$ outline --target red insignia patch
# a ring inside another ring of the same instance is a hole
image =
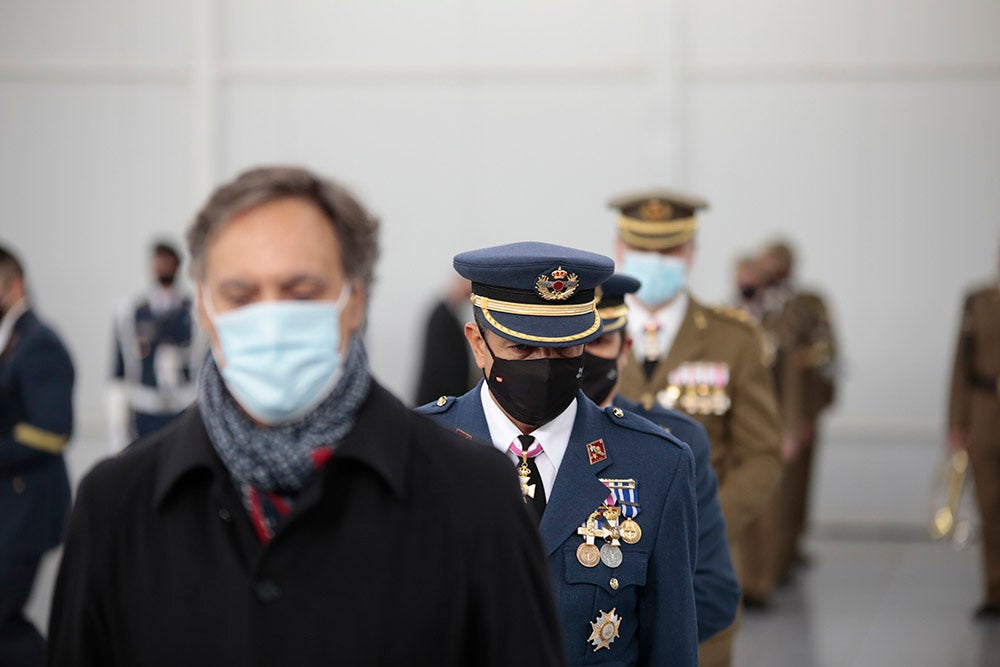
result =
[[[467,439],[472,439],[472,436],[466,432],[459,428],[456,428],[455,431],[458,434],[465,437]]]
[[[603,440],[599,439],[586,445],[589,462],[592,465],[607,459],[607,454]]]

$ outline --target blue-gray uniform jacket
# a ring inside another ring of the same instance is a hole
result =
[[[572,665],[650,665],[693,666],[698,664],[696,616],[693,585],[698,535],[693,458],[687,445],[644,419],[612,407],[602,410],[581,392],[577,395],[578,409],[567,448],[556,475],[539,528],[552,575],[568,661]],[[636,481],[636,499],[640,511],[635,519],[643,533],[636,544],[621,543],[623,558],[617,569],[600,562],[591,569],[578,562],[576,552],[583,539],[576,531],[608,499],[609,490],[601,479],[627,479]],[[481,443],[492,443],[478,387],[463,395],[418,408],[441,423]],[[604,616],[613,612],[620,620],[618,635],[608,648],[596,648],[590,639]],[[511,619],[510,639],[517,642],[517,619]],[[484,517],[484,528],[488,530],[489,517]]]
[[[55,333],[39,321],[31,310],[26,310],[17,321],[6,348],[0,351],[0,561],[12,556],[15,560],[35,558],[60,543],[70,500],[70,488],[62,453],[71,433],[73,420],[72,401],[74,369],[67,351]]]
[[[127,384],[128,407],[137,414],[173,417],[185,409],[196,397],[197,375],[201,361],[199,354],[203,352],[195,343],[195,324],[192,317],[192,300],[184,296],[176,306],[161,313],[153,313],[149,298],[141,298],[137,301],[124,303],[116,310],[114,328],[114,360],[113,377],[123,379]],[[177,377],[158,377],[157,358],[166,348],[177,354],[176,367],[169,370]],[[149,434],[140,429],[139,436]]]
[[[700,423],[685,414],[657,406],[647,410],[637,403],[618,395],[613,401],[614,405],[639,415],[666,429],[690,447],[695,461],[696,492],[698,505],[698,556],[694,579],[699,641],[703,641],[732,624],[735,619],[740,595],[740,590],[730,556],[725,524],[717,491],[717,477],[710,464],[710,442],[706,431]]]

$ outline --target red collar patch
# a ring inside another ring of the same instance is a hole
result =
[[[607,459],[606,449],[602,439],[599,439],[586,445],[588,457],[590,465],[593,465]]]

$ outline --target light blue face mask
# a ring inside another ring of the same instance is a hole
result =
[[[206,308],[215,328],[221,349],[213,352],[228,390],[244,410],[261,423],[272,425],[293,421],[311,412],[333,391],[343,371],[340,351],[340,312],[350,293],[349,285],[346,281],[337,302],[297,301],[271,301],[244,306],[219,314],[215,312],[207,292],[202,292]]]
[[[624,254],[624,259],[621,272],[639,280],[642,284],[635,296],[647,306],[656,307],[672,299],[687,283],[687,262],[680,258],[655,252],[647,252],[628,250]]]

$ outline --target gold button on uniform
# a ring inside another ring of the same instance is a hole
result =
[[[21,477],[13,477],[12,483],[13,491],[17,494],[21,494],[24,492],[26,485],[24,479]]]
[[[609,583],[612,589],[617,591],[619,587],[619,583],[618,579],[613,577],[614,578],[611,578]]]
[[[618,418],[622,418],[624,416],[624,412],[620,408],[616,407],[612,410],[613,415]]]
[[[437,401],[437,406],[441,407],[445,405],[447,401],[448,400],[446,396],[441,396]]]

